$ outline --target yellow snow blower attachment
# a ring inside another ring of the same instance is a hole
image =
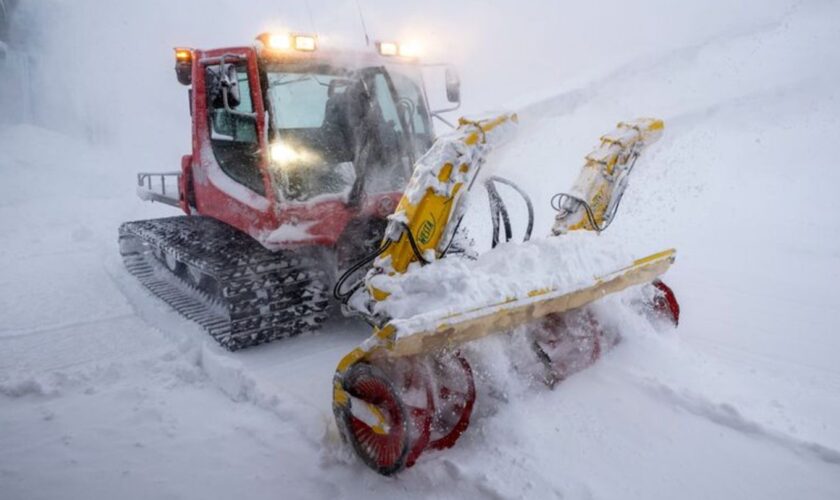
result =
[[[552,201],[552,205],[558,212],[552,233],[556,235],[580,229],[602,232],[612,222],[627,185],[628,177],[644,147],[656,141],[661,136],[664,126],[663,120],[653,119],[640,119],[630,122],[620,122],[615,130],[601,137],[601,145],[586,157],[586,162],[570,193],[562,193],[555,196]]]
[[[655,283],[674,261],[675,250],[668,250],[598,272],[562,269],[563,236],[500,246],[476,258],[450,252],[466,207],[466,197],[490,151],[505,142],[516,129],[517,115],[506,115],[474,121],[461,120],[456,131],[440,137],[430,151],[418,161],[405,193],[390,221],[380,249],[356,267],[375,262],[366,276],[347,292],[341,290],[354,268],[339,280],[334,293],[351,310],[363,316],[374,328],[373,335],[341,360],[333,380],[333,406],[338,428],[365,463],[381,474],[390,475],[412,465],[424,450],[450,448],[468,426],[476,391],[470,365],[458,346],[493,333],[511,332],[524,325],[560,326],[589,303],[632,286]],[[571,193],[554,196],[553,205],[558,212],[552,232],[555,237],[580,230],[601,232],[612,222],[630,173],[642,149],[660,136],[664,124],[659,120],[643,119],[618,125],[589,156]],[[494,247],[502,224],[510,240],[510,218],[493,185],[497,181],[515,188],[527,201],[530,220],[525,239],[529,238],[533,215],[530,201],[514,183],[493,176],[486,181],[494,224]],[[549,264],[532,276],[520,276],[517,266],[539,261]],[[447,298],[447,290],[462,290],[469,303]],[[588,351],[594,361],[601,349],[596,336]],[[539,358],[549,356],[543,349],[536,348]]]

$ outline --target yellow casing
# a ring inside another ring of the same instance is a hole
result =
[[[409,183],[386,232],[386,239],[397,237],[376,261],[373,266],[378,272],[395,273],[404,273],[417,258],[402,225],[406,224],[422,254],[427,255],[429,250],[433,250],[435,259],[440,255],[455,229],[452,215],[458,212],[461,195],[468,189],[481,167],[490,148],[503,140],[510,131],[510,126],[518,121],[516,114],[504,114],[494,118],[475,121],[460,119],[458,128],[452,133],[439,138],[431,150],[418,161]],[[387,293],[370,286],[371,296],[376,300],[385,300]]]
[[[607,218],[608,210],[626,186],[621,181],[623,175],[627,173],[632,166],[636,156],[648,145],[658,140],[664,128],[664,123],[661,119],[642,118],[627,122],[620,122],[614,130],[601,137],[601,143],[596,149],[586,156],[586,161],[571,191],[572,195],[584,201],[590,206],[596,225],[600,227],[609,222]],[[595,230],[583,206],[579,205],[570,213],[559,212],[556,217],[552,232],[557,235],[576,230]]]
[[[334,411],[339,412],[349,404],[349,397],[342,385],[342,376],[356,363],[374,358],[409,356],[452,347],[498,331],[507,331],[545,316],[579,307],[631,286],[649,282],[665,272],[674,261],[676,252],[671,249],[639,259],[624,268],[593,278],[592,285],[574,290],[539,289],[505,301],[431,319],[432,328],[413,329],[403,320],[393,320],[374,330],[373,335],[343,358],[337,367],[333,384]],[[517,122],[517,115],[503,115],[496,118],[474,122],[461,120],[456,131],[439,139],[430,151],[419,160],[408,186],[389,225],[384,242],[391,242],[375,263],[373,273],[405,273],[417,258],[405,233],[404,223],[415,237],[418,248],[424,255],[431,249],[437,258],[454,230],[453,215],[458,213],[458,202],[474,180],[489,148],[503,138],[505,125]],[[617,189],[622,189],[620,174],[629,171],[630,162],[641,149],[658,138],[664,125],[661,120],[641,119],[619,124],[615,130],[601,138],[601,146],[588,155],[573,192],[592,206],[597,224],[603,224],[606,211]],[[555,221],[554,234],[581,229],[593,229],[581,209]],[[368,274],[368,289],[375,300],[384,300],[388,294],[371,286]]]

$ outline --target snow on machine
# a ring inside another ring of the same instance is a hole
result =
[[[516,129],[517,115],[507,114],[473,121],[461,119],[454,131],[435,138],[431,119],[458,107],[461,92],[456,74],[446,66],[445,86],[449,110],[431,111],[420,64],[408,45],[378,42],[376,54],[322,50],[315,35],[263,35],[255,46],[214,49],[176,49],[176,76],[187,87],[192,119],[192,153],[183,157],[180,172],[138,174],[139,197],[179,207],[187,215],[123,223],[119,230],[120,250],[128,270],[156,295],[207,330],[224,348],[234,350],[316,329],[327,317],[331,291],[345,313],[359,315],[373,327],[373,336],[340,360],[333,381],[333,410],[340,433],[368,466],[387,476],[412,465],[424,450],[450,448],[468,427],[477,394],[471,364],[458,346],[493,333],[527,330],[535,356],[544,366],[546,384],[552,385],[595,361],[614,341],[587,305],[607,295],[637,285],[646,287],[644,307],[677,322],[680,310],[672,291],[658,279],[675,259],[674,249],[633,260],[618,253],[598,259],[599,266],[569,258],[612,223],[637,157],[662,133],[662,120],[642,119],[619,124],[589,156],[572,190],[551,200],[557,213],[550,237],[531,240],[533,207],[525,192],[510,180],[490,175],[485,180],[493,225],[492,250],[476,256],[460,232],[468,195],[490,150],[502,143]],[[524,197],[529,214],[524,243],[512,244],[511,217],[498,188],[504,184]]]
[[[607,295],[635,285],[649,286],[645,307],[677,324],[680,310],[673,292],[657,278],[674,262],[675,250],[667,250],[628,262],[619,256],[601,261],[601,268],[569,266],[567,259],[612,222],[632,169],[643,148],[658,138],[664,126],[661,120],[643,119],[619,124],[614,131],[602,137],[600,146],[589,155],[571,193],[554,196],[553,204],[558,213],[549,238],[498,247],[475,258],[448,254],[464,213],[466,195],[476,179],[488,152],[507,138],[518,119],[512,114],[476,121],[462,120],[456,131],[440,137],[430,151],[419,160],[395,214],[391,216],[380,248],[366,259],[374,265],[361,281],[348,287],[341,278],[336,286],[335,294],[373,326],[373,335],[339,362],[333,381],[333,411],[342,436],[369,467],[386,476],[413,465],[424,450],[452,447],[469,424],[477,393],[471,365],[458,347],[495,332],[513,332],[523,326],[532,336],[533,351],[545,368],[544,381],[550,386],[595,361],[614,340],[585,306]],[[529,220],[524,239],[529,240],[533,221],[532,205],[526,194],[508,180],[492,177],[485,180],[491,203],[494,248],[504,227],[506,240],[511,240],[510,216],[494,185],[502,182],[516,188],[528,203]]]

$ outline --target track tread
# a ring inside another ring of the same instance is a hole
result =
[[[234,350],[314,330],[326,319],[329,304],[327,276],[317,266],[317,258],[300,253],[288,252],[270,252],[250,237],[217,220],[201,216],[181,216],[166,218],[127,222],[119,228],[120,248],[126,268],[149,290],[187,318],[197,322],[223,347]],[[192,270],[200,272],[215,283],[215,293],[201,289],[184,276],[171,272],[155,253],[172,257]]]

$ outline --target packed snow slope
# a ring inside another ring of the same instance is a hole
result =
[[[840,498],[840,335],[840,206],[835,151],[840,125],[840,2],[759,2],[727,11],[727,1],[685,5],[653,0],[566,7],[499,5],[496,15],[511,18],[511,38],[525,39],[531,26],[547,57],[500,52],[482,57],[481,40],[491,45],[501,23],[477,1],[449,9],[436,26],[488,24],[452,55],[464,66],[465,91],[481,88],[468,110],[479,111],[509,103],[521,113],[519,137],[492,157],[486,172],[513,178],[531,193],[537,207],[536,235],[547,233],[553,215],[547,200],[571,184],[587,152],[617,121],[644,115],[664,118],[667,132],[639,161],[609,238],[634,255],[676,246],[679,259],[666,278],[681,299],[683,314],[679,330],[667,329],[631,312],[623,295],[603,301],[597,311],[623,331],[624,340],[596,365],[549,392],[512,367],[526,362],[514,339],[494,338],[470,347],[468,355],[479,372],[480,396],[473,425],[451,451],[429,454],[397,478],[383,478],[366,469],[340,442],[331,418],[329,384],[337,359],[369,334],[365,325],[336,318],[323,332],[232,354],[217,349],[200,330],[148,294],[122,267],[115,242],[120,221],[171,214],[171,210],[134,199],[132,173],[138,170],[172,170],[189,145],[186,103],[172,73],[169,47],[198,39],[193,45],[241,43],[257,29],[253,13],[232,2],[23,2],[0,78],[0,381],[0,498],[621,498]],[[490,231],[482,193],[474,193],[469,220],[473,236],[485,245]],[[332,16],[314,15],[315,22],[331,27],[351,2],[337,2]],[[380,24],[398,15],[371,1]],[[538,27],[512,15],[543,15]],[[417,6],[406,6],[410,18],[425,19]],[[232,27],[218,40],[219,19]],[[254,2],[254,8],[277,9],[273,2]],[[312,1],[316,14],[329,2]],[[505,64],[516,76],[498,75]]]

